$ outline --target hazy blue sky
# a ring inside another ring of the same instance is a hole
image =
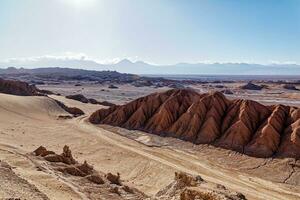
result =
[[[101,60],[108,60],[127,57],[161,64],[183,62],[216,61],[245,61],[259,63],[265,63],[273,61],[284,62],[295,62],[300,63],[300,0],[208,0],[204,1],[198,0],[0,0],[0,60],[18,57],[31,57],[47,55],[64,55],[68,52],[75,55],[83,53],[94,59]]]

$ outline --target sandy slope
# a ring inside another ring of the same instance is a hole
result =
[[[38,164],[26,154],[41,145],[45,146],[49,149],[59,152],[65,144],[69,145],[73,152],[74,157],[82,162],[85,160],[94,165],[95,169],[104,172],[120,172],[122,178],[126,184],[135,186],[150,195],[155,193],[163,187],[169,184],[173,178],[174,172],[179,170],[195,174],[199,174],[209,181],[220,183],[231,189],[241,192],[246,195],[249,199],[300,199],[300,188],[290,186],[283,184],[277,184],[257,178],[249,177],[239,173],[218,168],[201,158],[176,149],[159,147],[150,147],[120,135],[111,132],[102,128],[93,126],[85,121],[86,115],[80,118],[69,120],[57,120],[57,115],[66,114],[54,101],[46,97],[19,97],[0,94],[0,159],[5,161],[15,168],[13,170],[18,176],[28,181],[29,184],[36,188],[38,193],[42,193],[51,199],[84,199],[84,195],[67,180],[59,179],[53,174],[37,170]],[[90,105],[80,103],[70,100],[65,103],[70,106],[74,104],[89,113],[94,109]],[[20,185],[14,185],[15,189],[22,191],[24,188]],[[20,197],[30,199],[24,191]],[[0,197],[8,197],[4,190]],[[64,101],[64,97],[56,97],[60,99]]]

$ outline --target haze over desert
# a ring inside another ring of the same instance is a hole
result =
[[[266,1],[208,0],[204,1],[186,0],[160,0],[154,1],[132,0],[0,0],[0,200],[300,200],[300,14],[300,2],[296,0],[277,1],[273,0]]]

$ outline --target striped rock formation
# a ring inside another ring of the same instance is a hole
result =
[[[211,144],[215,146],[233,150],[255,157],[285,157],[300,158],[300,108],[278,105],[266,106],[254,101],[241,99],[233,100],[229,100],[220,92],[201,94],[191,90],[183,89],[174,89],[165,92],[152,94],[142,97],[122,106],[113,106],[107,109],[101,109],[92,114],[89,119],[91,123],[98,124],[107,124],[122,127],[127,129],[140,130],[161,136],[174,137],[197,144]]]

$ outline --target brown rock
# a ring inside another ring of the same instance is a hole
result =
[[[224,132],[223,133],[217,144],[219,146],[237,151],[242,152],[244,147],[251,139],[257,129],[260,125],[270,114],[270,110],[266,107],[256,102],[249,100],[243,100],[235,103],[232,108],[234,111],[234,118],[232,118],[232,115],[226,115],[222,125],[229,128],[222,128]],[[225,119],[228,117],[230,119]],[[239,108],[237,109],[233,107]]]
[[[152,94],[142,97],[122,106],[113,106],[107,109],[98,110],[89,117],[90,122],[97,124],[106,124],[123,127],[129,129],[141,130],[162,136],[174,137],[189,141],[198,144],[212,144],[216,146],[226,148],[257,157],[270,157],[274,155],[278,155],[286,157],[300,158],[300,109],[282,105],[266,106],[251,100],[227,100],[223,94],[219,92],[208,94],[199,94],[193,90],[185,89],[175,89],[164,92]]]
[[[72,155],[71,151],[67,145],[66,144],[63,148],[63,153],[61,155],[62,159],[63,157],[63,162],[67,164],[73,164],[77,163],[74,159]],[[87,166],[87,165],[86,161],[83,165]]]
[[[69,174],[75,176],[79,176],[83,177],[87,175],[87,174],[83,172],[75,166],[67,166],[65,167],[61,167],[57,168],[57,170],[63,173]]]
[[[45,147],[41,146],[37,148],[34,152],[36,156],[39,156],[45,153],[46,151],[47,153],[47,149]]]
[[[70,95],[66,96],[66,98],[71,99],[82,102],[83,103],[89,103],[89,101],[86,97],[81,94],[76,94],[74,95]]]
[[[88,175],[86,178],[90,181],[97,184],[104,184],[104,181],[101,176],[100,176],[96,174],[90,174],[92,175]]]
[[[288,120],[288,126],[284,129],[281,145],[279,146],[278,155],[281,157],[285,157],[300,158],[300,117],[299,119],[300,109],[298,108],[291,108],[290,110],[290,114]]]
[[[58,105],[67,112],[71,114],[75,117],[77,117],[83,115],[84,115],[84,113],[81,109],[74,107],[69,107],[64,104],[61,102],[57,100],[55,100]]]
[[[79,116],[84,115],[84,112],[80,109],[76,107],[67,107],[65,110],[69,113],[75,116],[75,117]]]
[[[64,163],[68,165],[75,164],[77,163],[75,159],[73,157],[71,151],[67,145],[66,144],[63,148],[63,153],[60,155],[59,155],[52,151],[48,151],[45,147],[41,146],[34,151],[35,155],[44,157],[44,159],[50,162],[60,162]],[[79,167],[81,167],[84,169],[89,169],[90,167],[86,162]]]
[[[56,154],[52,151],[48,151],[45,147],[41,146],[37,148],[34,152],[36,156],[40,156],[44,157],[50,154]]]
[[[0,78],[0,92],[3,93],[15,95],[26,96],[31,96],[36,95],[38,94],[38,90],[36,87],[25,82],[12,80],[5,80]]]
[[[60,155],[55,154],[51,154],[46,156],[45,155],[44,159],[50,162],[63,162],[64,160],[62,156]]]
[[[253,155],[259,157],[270,157],[275,153],[279,146],[280,142],[281,135],[285,125],[285,121],[287,114],[288,110],[287,107],[281,105],[277,105],[270,116],[258,130],[251,141],[245,148],[245,153],[249,155]]]
[[[120,175],[118,172],[117,175],[111,174],[113,173],[108,173],[107,175],[106,173],[106,177],[110,182],[110,183],[118,185],[122,185],[120,179]]]
[[[198,133],[197,139],[196,139],[195,143],[199,144],[202,143],[202,144],[207,143],[211,143],[217,139],[221,134],[221,130],[220,129],[221,123],[229,102],[228,101],[222,93],[218,92],[208,96],[204,100],[205,105],[207,109],[207,113],[205,115],[204,121]]]
[[[89,165],[85,160],[84,163],[80,165],[79,165],[76,167],[84,173],[87,174],[92,174],[93,172],[93,166]]]
[[[186,187],[197,186],[198,182],[198,180],[194,177],[183,172],[175,172],[175,177],[174,179],[180,187]]]
[[[180,196],[180,200],[194,200],[198,199],[209,200],[217,200],[220,199],[211,193],[207,192],[203,192],[197,191],[191,189],[185,188],[183,192],[181,192]]]
[[[31,85],[25,82],[13,80],[5,80],[0,78],[0,93],[10,94],[14,95],[25,96],[41,96],[49,94],[54,94],[50,91],[46,90],[42,90],[38,89],[35,85]]]
[[[63,148],[63,153],[59,155],[54,152],[50,151],[48,151],[45,147],[41,146],[34,151],[35,155],[44,157],[44,159],[50,162],[59,162],[64,163],[63,167],[60,166],[56,168],[58,171],[76,176],[80,176],[84,177],[85,176],[94,174],[94,175],[87,179],[91,179],[97,182],[97,176],[98,175],[93,173],[95,172],[93,166],[89,165],[85,160],[83,164],[78,164],[78,162],[73,158],[72,153],[68,146],[66,144]]]

